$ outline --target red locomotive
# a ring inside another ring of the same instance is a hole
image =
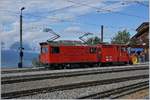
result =
[[[101,59],[100,57],[99,62],[104,63],[125,63],[125,64],[129,63],[129,57],[127,49],[127,46],[123,45],[108,44],[99,44],[98,47],[101,51],[100,55]]]
[[[82,45],[68,45],[51,43],[47,42],[42,42],[44,43],[40,43],[41,48],[41,52],[39,57],[39,61],[43,64],[50,66],[48,67],[59,68],[63,68],[68,67],[72,68],[74,66],[78,66],[85,65],[83,66],[95,65],[100,66],[100,64],[105,63],[129,63],[129,56],[127,50],[127,46],[123,45],[104,44],[94,45],[96,46]]]

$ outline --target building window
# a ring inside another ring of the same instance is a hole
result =
[[[90,48],[90,53],[96,53],[96,48]]]
[[[51,49],[53,54],[56,54],[60,52],[60,51],[59,47],[52,47]]]

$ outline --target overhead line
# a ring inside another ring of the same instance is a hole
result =
[[[88,7],[90,7],[97,10],[97,12],[100,12],[100,10],[108,12],[110,12],[122,15],[130,16],[139,18],[146,19],[146,18],[136,15],[126,13],[120,12],[116,11],[118,12],[114,12],[111,10],[105,9],[93,6],[87,4],[75,2],[71,0],[67,0],[67,1],[72,3],[77,4]]]
[[[136,3],[143,6],[148,7],[150,6],[139,1],[133,1]]]
[[[82,24],[90,26],[95,26],[99,27],[99,24],[90,23],[86,22],[78,23],[80,22],[70,21],[65,21],[64,19],[64,22],[71,22],[75,24],[80,24],[81,25]],[[129,29],[129,28],[121,26],[119,27],[112,26],[104,25],[105,28],[114,28],[112,29],[117,28],[115,29],[125,28]],[[131,29],[130,27],[130,30],[134,30],[135,32],[135,29]],[[55,18],[54,17],[54,19],[55,19]],[[57,18],[56,17],[56,19],[57,19]],[[62,21],[63,21],[63,20],[62,19]]]
[[[88,7],[91,7],[98,10],[101,9],[101,10],[104,10],[108,12],[111,12],[111,10],[103,9],[103,8],[94,7],[86,4],[76,3],[70,0],[66,0],[75,4],[78,4],[82,6],[88,6]],[[51,13],[56,11],[62,10],[62,9],[67,9],[67,8],[73,7],[75,5],[67,6],[67,7],[63,7],[63,8],[56,9],[48,12]],[[60,20],[60,22],[73,22],[73,21],[69,21],[69,20],[63,20],[59,18],[52,18],[52,19],[57,19]],[[79,24],[86,24],[86,25],[91,25],[91,26],[99,26],[100,25],[92,24],[92,23],[79,23]],[[118,13],[118,14],[121,14],[121,15],[125,13],[122,13],[122,12],[113,12],[113,13]],[[36,16],[36,15],[32,15],[32,16],[41,18],[42,16]],[[82,16],[86,14],[80,15],[76,17]],[[128,14],[128,16],[133,16],[131,14]],[[26,15],[31,15],[26,13]],[[139,16],[136,16],[135,14],[134,16],[139,17]],[[11,12],[11,11],[8,11],[8,12]],[[79,6],[77,6],[78,8]],[[13,12],[14,14],[15,12]],[[18,14],[17,12],[16,14]],[[125,15],[127,15],[125,14]],[[141,18],[141,17],[140,17]]]
[[[76,24],[82,24],[90,26],[99,26],[99,25],[92,23],[82,22],[82,23],[71,21],[67,21],[66,19],[66,22],[72,22]],[[116,29],[125,28],[127,27],[120,27],[108,26],[104,26],[107,28],[118,28]],[[32,15],[35,17],[39,17],[41,16]],[[64,21],[65,23],[65,20],[62,20],[62,23]],[[55,19],[60,19],[58,18],[52,18]],[[78,16],[82,16],[84,15],[80,15]],[[9,11],[7,12],[12,12],[10,11]],[[15,13],[14,11],[13,13]],[[16,14],[18,14],[17,12]],[[133,30],[133,29],[132,28],[132,30]]]

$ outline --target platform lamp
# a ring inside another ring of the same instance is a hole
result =
[[[21,10],[20,19],[20,46],[19,51],[20,49],[19,57],[20,55],[18,66],[18,68],[22,68],[23,66],[23,48],[24,50],[22,43],[22,11],[26,8],[24,7],[23,7],[19,10]]]

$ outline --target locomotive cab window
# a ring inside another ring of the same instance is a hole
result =
[[[90,48],[90,53],[96,53],[96,48]]]
[[[53,54],[56,54],[60,52],[60,51],[59,47],[52,47],[51,49]]]
[[[126,52],[127,51],[125,47],[121,47],[121,51]]]
[[[48,53],[48,48],[46,47],[42,47],[41,49],[41,53]]]

